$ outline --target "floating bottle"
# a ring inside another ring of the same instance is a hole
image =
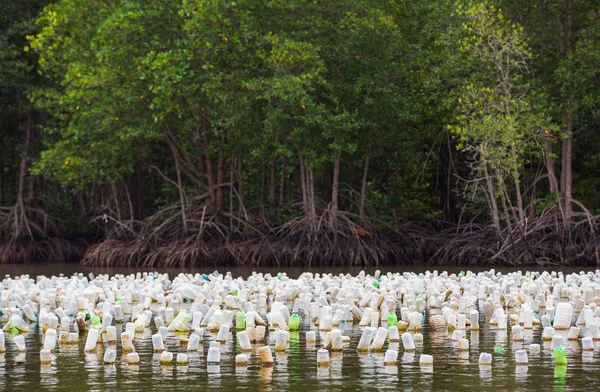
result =
[[[296,314],[292,314],[290,317],[288,324],[288,327],[290,331],[297,331],[299,327],[300,321],[299,316]]]
[[[516,350],[515,353],[515,361],[516,365],[528,365],[528,358],[527,351],[525,350]]]
[[[553,326],[555,330],[566,330],[570,328],[572,321],[573,311],[573,307],[570,303],[566,302],[557,303],[555,313]]]
[[[24,352],[28,349],[26,349],[25,340],[23,335],[19,335],[14,338],[14,342],[19,352]]]
[[[553,354],[555,361],[555,365],[557,365],[562,366],[567,365],[567,359],[565,349],[562,347],[557,347],[553,349]]]
[[[122,334],[121,332],[121,343],[123,352],[127,352],[134,351],[134,349],[132,337],[131,333],[127,332],[123,332]]]
[[[458,351],[469,351],[469,340],[464,338],[460,338],[457,343],[457,347]]]
[[[246,328],[246,314],[244,311],[240,310],[239,309],[236,313],[236,323],[235,321],[236,329],[238,330],[242,330]]]
[[[402,334],[402,342],[404,347],[404,351],[406,352],[410,352],[415,351],[415,346],[414,341],[412,335],[408,332],[406,332]]]
[[[329,351],[325,349],[319,349],[317,352],[317,366],[329,366],[330,360],[330,358]]]
[[[397,361],[398,353],[396,350],[388,349],[385,353],[384,361],[384,365],[389,366],[396,365]]]
[[[0,329],[0,353],[2,353],[6,351],[5,342],[5,338],[4,331]]]
[[[40,352],[40,363],[43,365],[48,365],[50,364],[52,359],[51,352],[51,351],[46,349],[42,349]]]
[[[514,341],[521,342],[519,341],[524,341],[524,333],[522,328],[518,325],[514,325],[511,329],[512,333],[512,337]]]
[[[187,365],[189,361],[189,357],[187,354],[183,353],[178,353],[176,357],[176,363],[179,365]]]
[[[126,357],[127,363],[132,365],[139,364],[140,362],[139,354],[135,352],[131,353],[128,353]]]
[[[237,354],[235,358],[235,365],[238,366],[247,366],[248,360],[248,356],[245,354]]]
[[[590,337],[584,337],[582,340],[582,349],[585,351],[592,351],[594,350],[594,346],[593,339]]]
[[[400,337],[397,325],[393,325],[388,328],[390,342],[398,342],[400,341]]]
[[[84,350],[87,351],[94,351],[98,342],[99,332],[96,328],[91,328],[88,332],[87,336]]]
[[[173,353],[167,351],[163,351],[160,356],[160,363],[164,365],[171,364],[173,361]]]
[[[104,354],[103,361],[104,363],[109,364],[114,364],[116,357],[117,354],[115,350],[111,349],[107,349]]]
[[[541,346],[538,344],[531,344],[529,347],[529,351],[532,353],[539,353],[541,350]]]
[[[250,351],[253,349],[252,348],[248,333],[247,331],[239,331],[236,336],[242,350],[243,351]]]
[[[554,336],[555,331],[553,327],[545,327],[543,330],[542,335],[542,339],[545,341],[551,341],[553,336]]]
[[[163,339],[161,333],[157,333],[152,335],[152,339],[153,349],[155,353],[160,353],[164,351],[165,349]]]
[[[228,324],[221,324],[217,335],[216,340],[217,341],[221,343],[225,343],[227,340],[228,335],[230,330],[230,328]]]
[[[309,343],[316,343],[316,332],[314,331],[307,331],[305,337],[306,335],[306,342]]]
[[[388,335],[388,331],[387,328],[381,327],[380,327],[376,330],[375,337],[372,344],[370,348],[373,351],[381,351],[383,350],[383,346],[385,342]]]
[[[342,335],[341,330],[337,329],[333,329],[330,333],[331,341],[331,350],[334,351],[342,351],[343,349]]]
[[[106,330],[106,334],[107,342],[110,343],[116,343],[117,339],[117,334],[116,327],[114,326],[108,326]]]
[[[479,365],[482,366],[491,366],[492,364],[492,356],[490,353],[486,353],[482,352],[479,357]]]
[[[558,347],[562,347],[563,343],[563,337],[559,335],[555,335],[552,337],[551,344],[551,349],[553,350]]]
[[[576,327],[574,326],[570,328],[569,331],[567,339],[570,340],[578,340],[580,331],[578,327]]]
[[[397,316],[395,312],[389,312],[389,313],[387,317],[387,323],[388,327],[391,326],[397,326],[398,321]]]
[[[479,312],[476,310],[471,310],[469,314],[470,326],[471,331],[477,331],[480,329],[479,324]]]
[[[262,365],[265,366],[270,366],[274,363],[272,354],[271,347],[267,346],[262,346],[258,351],[261,361]]]

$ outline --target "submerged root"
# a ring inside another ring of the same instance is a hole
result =
[[[275,228],[262,227],[251,225],[252,219],[244,222],[242,231],[236,225],[223,223],[224,219],[214,216],[203,216],[188,220],[188,234],[183,233],[176,215],[173,216],[153,217],[135,239],[111,237],[89,248],[82,263],[89,266],[174,267],[235,265],[240,266],[359,266],[376,265],[393,262],[398,263],[412,262],[421,252],[422,241],[415,240],[409,233],[390,230],[378,230],[364,222],[359,226],[350,217],[341,215],[334,226],[322,217],[317,221],[298,219]]]

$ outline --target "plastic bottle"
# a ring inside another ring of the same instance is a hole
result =
[[[160,356],[160,363],[164,365],[171,364],[173,361],[173,353],[167,351],[163,351]]]
[[[563,343],[564,340],[562,336],[558,335],[554,335],[552,338],[551,343],[551,349],[553,350],[558,347],[562,347]]]
[[[569,331],[567,339],[570,340],[578,340],[580,331],[578,327],[576,327],[574,326],[570,328]]]
[[[562,347],[557,347],[553,349],[553,353],[555,361],[555,365],[564,366],[562,365],[567,365],[567,359],[565,349]]]
[[[248,356],[245,354],[237,354],[235,358],[235,365],[238,366],[247,366],[248,360]]]
[[[40,363],[43,365],[48,365],[50,364],[52,359],[51,352],[51,351],[46,349],[42,349],[40,352]]]
[[[306,343],[316,343],[316,336],[317,336],[315,331],[307,331],[305,337],[306,335]]]
[[[189,357],[187,354],[183,353],[178,353],[176,357],[176,363],[179,365],[187,365],[189,361]]]
[[[275,351],[285,351],[287,346],[287,344],[289,337],[289,333],[286,331],[282,330],[278,330],[275,335],[276,339],[275,347]]]
[[[321,367],[325,366],[329,366],[330,360],[329,351],[325,349],[319,349],[317,352],[317,366]]]
[[[366,327],[363,331],[359,342],[357,347],[357,351],[368,351],[370,347],[371,341],[372,340],[374,335],[377,330],[376,328],[368,327]]]
[[[530,354],[531,353],[539,353],[541,350],[541,348],[539,344],[531,344],[529,347]]]
[[[161,333],[157,333],[152,335],[152,339],[153,349],[155,353],[160,353],[164,351],[165,349],[163,339]]]
[[[486,353],[482,352],[479,357],[479,365],[482,366],[491,366],[492,362],[492,356],[490,353]]]
[[[216,340],[217,341],[221,343],[225,343],[227,340],[228,335],[230,330],[230,328],[228,324],[221,324],[217,335]]]
[[[570,328],[572,321],[573,311],[573,307],[570,303],[566,302],[557,303],[555,313],[553,326],[555,330],[566,330]]]
[[[469,340],[464,338],[460,338],[457,343],[457,347],[458,351],[469,351]]]
[[[547,341],[551,341],[555,331],[553,327],[546,327],[543,329],[542,336],[542,340]]]
[[[582,340],[582,347],[583,351],[592,351],[594,350],[594,346],[593,339],[590,337],[584,337]]]
[[[342,351],[343,349],[342,333],[341,330],[337,329],[333,329],[330,333],[331,343],[331,351]]]
[[[96,328],[91,328],[88,332],[87,336],[84,350],[87,351],[94,351],[98,342],[99,332]]]
[[[235,323],[237,331],[238,330],[242,330],[246,328],[246,314],[243,310],[238,310],[236,313],[236,319]]]
[[[130,364],[134,365],[135,364],[139,364],[140,362],[139,354],[135,352],[131,353],[128,353],[126,357],[127,363]]]
[[[258,351],[261,361],[262,365],[265,366],[270,366],[274,363],[272,354],[271,347],[267,346],[262,346]]]
[[[469,319],[471,324],[470,327],[471,331],[477,331],[480,329],[479,322],[479,312],[476,310],[471,310],[469,314]]]
[[[388,349],[385,353],[384,361],[384,365],[389,366],[391,366],[396,365],[397,361],[398,353],[396,350]]]
[[[288,324],[288,327],[290,331],[297,331],[299,327],[300,321],[299,316],[296,314],[292,314],[290,317]]]
[[[384,344],[388,335],[388,331],[387,328],[381,327],[379,327],[375,333],[375,337],[372,344],[370,348],[373,351],[382,351],[383,347]]]
[[[415,346],[414,341],[412,335],[408,332],[406,332],[402,334],[402,342],[404,347],[404,351],[406,352],[410,352],[415,351]]]
[[[388,328],[390,342],[398,342],[400,341],[400,337],[397,325],[394,324]]]
[[[115,350],[111,349],[107,349],[104,354],[103,361],[104,363],[109,364],[114,364],[116,357],[117,354]]]
[[[121,344],[123,352],[127,352],[134,351],[134,349],[132,337],[131,333],[127,332],[123,332],[122,334],[121,332]]]
[[[391,326],[397,326],[398,320],[397,316],[395,312],[389,312],[388,316],[387,317],[387,323],[388,327]]]
[[[243,351],[250,351],[253,349],[252,348],[248,333],[247,331],[239,331],[236,336],[242,350]]]
[[[19,335],[14,338],[14,342],[19,352],[24,352],[28,349],[26,349],[25,340],[23,335]]]
[[[107,342],[110,343],[116,343],[117,339],[117,334],[116,327],[114,326],[109,326],[108,328],[107,326],[106,332]]]
[[[516,365],[528,365],[529,362],[528,359],[527,351],[525,350],[516,350],[515,353],[515,361]]]

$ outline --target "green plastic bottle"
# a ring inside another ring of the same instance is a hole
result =
[[[95,315],[91,317],[91,323],[93,326],[97,326],[101,325],[101,322],[99,317]]]
[[[387,317],[387,323],[388,327],[392,326],[396,326],[398,323],[398,321],[397,316],[395,312],[389,312],[388,316]]]
[[[300,322],[299,316],[296,314],[292,314],[294,315],[291,315],[289,320],[288,325],[290,331],[294,331],[298,330]]]
[[[246,327],[246,314],[244,311],[240,310],[236,312],[236,329],[239,330],[244,330]]]
[[[567,365],[567,359],[565,349],[562,347],[558,347],[553,350],[553,353],[555,361],[555,365],[557,365],[562,366]]]
[[[497,354],[503,354],[504,352],[504,348],[500,347],[495,347],[494,349],[494,353]]]

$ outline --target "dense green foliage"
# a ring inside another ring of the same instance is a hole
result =
[[[73,234],[90,229],[92,221],[132,239],[144,231],[132,221],[142,222],[155,233],[166,227],[182,229],[176,239],[203,232],[205,221],[241,234],[301,221],[307,231],[322,230],[324,221],[334,230],[398,228],[410,221],[476,222],[491,225],[500,238],[519,230],[524,236],[529,225],[553,214],[567,230],[572,222],[600,211],[600,137],[600,2],[592,0],[486,0],[364,1],[248,0],[243,2],[208,0],[57,0],[42,8],[38,1],[4,1],[0,38],[0,204],[8,207],[19,202],[19,165],[22,158],[31,163],[28,180],[42,183],[35,196],[51,215],[62,219],[61,231]],[[35,112],[35,147],[23,147],[25,113]],[[49,196],[59,192],[61,201]]]

